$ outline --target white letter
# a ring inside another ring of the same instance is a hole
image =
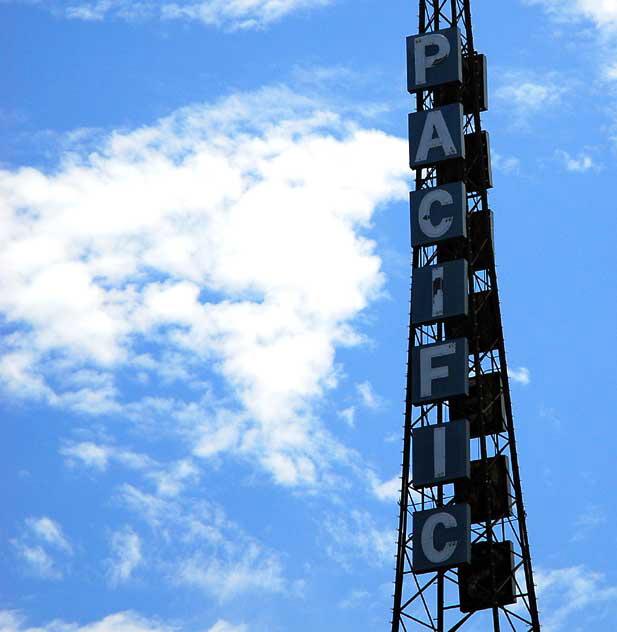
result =
[[[437,317],[442,316],[444,312],[444,294],[443,290],[444,278],[444,267],[437,267],[432,270],[432,316]]]
[[[426,161],[430,150],[436,148],[441,148],[446,156],[456,155],[457,150],[442,113],[439,109],[428,112],[415,160],[416,163]]]
[[[423,348],[420,351],[420,368],[421,398],[427,398],[432,396],[432,384],[433,380],[448,377],[449,373],[447,366],[433,367],[432,362],[433,358],[456,354],[456,343],[448,343],[442,345]]]
[[[435,514],[429,517],[422,529],[421,540],[423,553],[430,562],[434,564],[440,564],[448,560],[455,552],[457,545],[457,541],[448,541],[440,551],[435,548],[434,535],[437,526],[441,525],[446,528],[456,528],[458,524],[455,518],[451,514],[443,512],[444,513]]]
[[[427,83],[426,74],[426,70],[438,64],[448,57],[451,51],[450,43],[446,37],[442,35],[433,33],[421,37],[417,37],[414,42],[415,70],[415,75],[416,85],[422,85]],[[427,56],[426,52],[431,45],[437,47],[437,52],[433,55]]]
[[[434,475],[436,479],[445,477],[446,473],[446,429],[445,424],[434,429]]]
[[[430,214],[432,205],[437,202],[442,206],[452,205],[454,202],[453,197],[446,191],[441,189],[437,189],[424,196],[418,210],[420,227],[424,234],[431,238],[439,238],[446,234],[450,228],[453,222],[453,216],[446,217],[441,220],[437,226],[432,223]]]

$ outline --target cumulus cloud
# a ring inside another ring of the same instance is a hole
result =
[[[93,414],[131,414],[143,420],[155,400],[130,400],[128,384],[133,380],[150,387],[152,393],[177,375],[198,393],[192,400],[173,400],[169,407],[192,419],[195,453],[204,459],[229,450],[258,461],[282,484],[314,483],[320,477],[320,461],[344,452],[326,433],[313,412],[313,403],[337,385],[336,348],[363,342],[353,325],[354,318],[378,297],[384,281],[374,243],[365,235],[377,207],[407,194],[405,141],[362,127],[317,103],[279,87],[252,93],[232,96],[214,105],[199,105],[182,109],[155,124],[131,131],[113,132],[97,147],[74,146],[47,172],[27,167],[0,172],[1,284],[0,309],[9,328],[0,362],[0,381],[10,393]],[[90,445],[81,445],[79,457],[104,470],[109,455]],[[199,402],[199,390],[217,399],[217,405],[207,414]],[[169,356],[182,371],[169,373]]]
[[[58,621],[54,621],[35,628],[27,625],[26,617],[17,611],[1,610],[0,615],[0,632],[177,632],[178,627],[145,618],[133,612],[123,612],[110,615],[99,621],[83,625]],[[244,624],[234,625],[221,619],[206,631],[209,632],[247,632],[247,628]]]
[[[160,0],[100,0],[52,0],[11,0],[15,2],[26,2],[43,6],[59,16],[87,21],[98,21],[110,18],[128,20],[160,19],[165,20],[187,20],[200,22],[206,25],[220,26],[232,29],[246,29],[263,27],[280,19],[290,13],[324,6],[331,4],[334,0],[178,0],[174,1]]]

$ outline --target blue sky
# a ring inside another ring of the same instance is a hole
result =
[[[416,33],[416,2],[368,0],[187,0],[167,1],[1,0],[0,47],[4,75],[0,112],[0,225],[2,442],[0,446],[0,632],[256,632],[388,629],[395,549],[410,262],[407,196],[411,183],[406,154],[406,115],[413,103],[405,91],[404,36]],[[483,116],[493,149],[497,260],[525,497],[545,631],[570,632],[617,627],[617,581],[612,410],[616,383],[613,164],[617,149],[617,2],[582,0],[475,0],[476,46],[489,57],[490,111]]]

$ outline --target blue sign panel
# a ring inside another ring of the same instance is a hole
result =
[[[409,114],[409,137],[410,167],[414,169],[419,167],[433,165],[446,160],[465,158],[463,108],[462,104],[452,104],[437,109],[418,112]]]
[[[437,265],[418,268],[414,268],[412,276],[412,323],[417,325],[444,321],[450,318],[468,315],[468,266],[467,261],[462,259]]]
[[[457,27],[428,33],[407,38],[407,71],[408,91],[412,93],[439,85],[455,82],[462,82],[462,67],[461,36]]]
[[[465,337],[453,340],[435,344],[414,347],[412,351],[412,404],[417,405],[441,401],[449,398],[463,395],[467,396],[469,392],[468,367],[468,341]]]
[[[460,565],[471,562],[471,526],[470,507],[466,504],[459,504],[427,511],[416,512],[413,516],[413,572],[418,573],[425,573]]]
[[[425,189],[410,193],[411,222],[412,232],[412,247],[435,244],[443,241],[467,236],[466,209],[466,188],[463,182],[448,184],[432,189]]]
[[[415,429],[413,433],[412,454],[412,479],[414,487],[418,488],[441,484],[450,483],[459,479],[470,479],[470,425],[468,420],[458,420],[438,425]]]

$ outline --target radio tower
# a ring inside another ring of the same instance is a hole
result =
[[[470,0],[419,0],[419,34],[407,39],[408,89],[416,98],[416,112],[410,115],[410,165],[415,171],[415,190],[411,195],[413,266],[402,477],[392,632],[428,630],[439,632],[540,631],[513,420],[493,246],[493,216],[486,191],[492,187],[488,134],[482,130],[481,113],[487,109],[486,60],[474,47]]]

